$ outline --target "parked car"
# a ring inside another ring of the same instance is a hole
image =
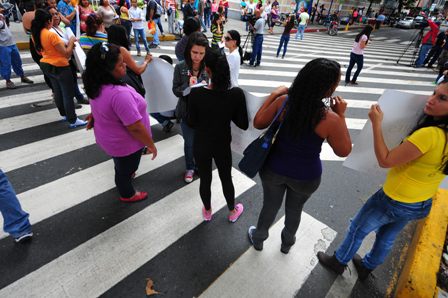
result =
[[[414,19],[414,27],[417,28],[421,28],[424,23],[426,22],[423,16],[416,16]]]
[[[396,27],[400,28],[404,28],[411,29],[415,28],[414,18],[412,17],[406,17],[403,19],[399,20],[396,26]]]

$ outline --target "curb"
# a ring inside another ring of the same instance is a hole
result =
[[[29,41],[19,41],[21,42],[17,42],[16,44],[19,50],[29,50]],[[174,41],[176,40],[176,36],[172,34],[167,34],[164,36],[159,36],[159,40],[162,41]],[[150,42],[154,39],[153,38],[152,36],[148,36],[146,40]],[[133,39],[131,39],[131,42],[133,42]]]
[[[448,223],[448,190],[443,189],[439,189],[433,201],[433,205],[429,216],[422,221],[418,223],[413,239],[408,251],[408,255],[406,262],[400,275],[395,293],[395,297],[402,298],[437,297],[437,274],[438,273],[445,240]]]

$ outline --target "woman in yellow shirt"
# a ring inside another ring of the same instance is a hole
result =
[[[373,105],[370,110],[369,117],[372,123],[375,155],[380,166],[384,168],[390,168],[384,186],[368,199],[351,223],[346,236],[342,243],[332,257],[320,251],[317,255],[321,264],[339,274],[343,273],[349,261],[353,259],[360,280],[366,279],[373,270],[382,263],[391,249],[397,235],[409,221],[421,219],[427,216],[430,211],[433,197],[442,181],[448,173],[448,150],[447,146],[448,120],[448,79],[439,85],[428,99],[423,111],[424,115],[410,135],[399,145],[391,150],[385,145],[381,124],[384,115],[378,105]],[[376,231],[376,239],[371,251],[362,258],[356,253],[365,237],[372,231]]]

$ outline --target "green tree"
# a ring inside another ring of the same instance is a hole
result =
[[[397,9],[398,13],[401,13],[401,11],[404,7],[406,9],[410,9],[414,7],[415,7],[416,1],[417,0],[398,0],[398,5]]]

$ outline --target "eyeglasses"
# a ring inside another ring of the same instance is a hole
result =
[[[225,41],[230,41],[233,39],[231,37],[227,36],[224,37]]]
[[[101,45],[100,50],[101,56],[99,57],[103,60],[107,59],[106,58],[106,55],[109,51],[109,46],[106,42],[102,42]]]

